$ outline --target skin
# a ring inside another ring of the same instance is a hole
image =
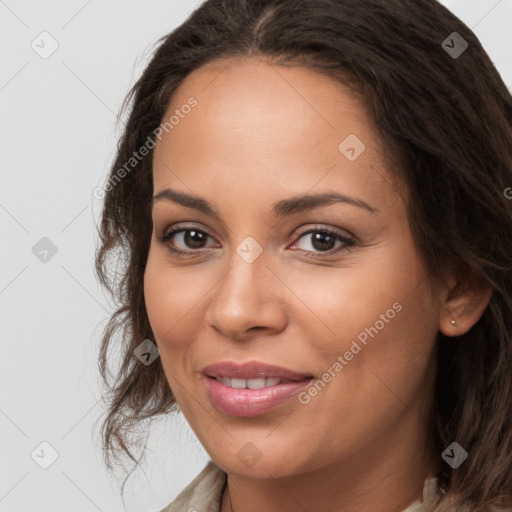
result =
[[[219,213],[219,219],[164,199],[153,203],[153,233],[145,274],[144,290],[147,310],[168,382],[184,415],[209,455],[229,476],[221,511],[400,511],[422,495],[424,479],[435,472],[440,455],[428,451],[426,419],[435,376],[435,339],[439,330],[450,336],[460,335],[478,321],[491,295],[452,277],[446,287],[432,282],[413,240],[403,193],[382,159],[382,149],[367,111],[338,82],[301,67],[279,67],[259,57],[215,61],[189,74],[172,97],[165,120],[193,96],[199,104],[156,144],[153,163],[155,195],[167,188],[205,198]],[[272,412],[255,417],[232,417],[217,410],[209,399],[201,370],[205,365],[226,360],[241,362],[256,360],[285,367],[321,378],[365,328],[371,327],[397,302],[403,307],[306,406],[294,398]],[[272,215],[272,204],[292,196],[333,191],[366,201],[376,212],[341,202],[280,218]],[[319,225],[353,238],[354,246],[333,254],[343,244],[338,241],[323,250],[314,245],[311,234],[300,234]],[[182,224],[208,233],[201,245],[189,245],[181,232],[165,244],[155,238]],[[350,134],[356,134],[367,148],[355,161],[349,161],[337,147]],[[240,257],[235,250],[248,235],[254,238],[264,251],[250,264]],[[262,456],[251,468],[237,454],[250,441]],[[192,259],[173,255],[170,246],[196,254]],[[449,323],[455,317],[457,328]]]

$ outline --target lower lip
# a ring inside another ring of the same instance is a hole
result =
[[[219,410],[228,415],[249,417],[261,415],[270,412],[283,404],[298,394],[305,387],[310,383],[311,377],[301,381],[285,383],[259,389],[237,389],[229,387],[211,377],[205,377],[205,382],[212,402]]]

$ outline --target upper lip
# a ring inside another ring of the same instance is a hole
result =
[[[225,377],[245,379],[265,378],[272,377],[300,381],[313,376],[312,375],[295,371],[290,369],[278,366],[272,365],[257,361],[252,361],[243,363],[239,363],[228,361],[223,361],[205,366],[201,372],[210,377]]]

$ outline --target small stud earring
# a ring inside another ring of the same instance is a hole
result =
[[[453,327],[456,327],[456,321],[455,320],[451,320],[451,323]]]

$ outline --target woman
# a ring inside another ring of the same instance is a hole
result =
[[[179,27],[165,37],[131,93],[132,108],[106,185],[96,266],[100,280],[122,302],[104,332],[100,368],[112,397],[103,432],[107,466],[124,452],[133,459],[131,429],[140,421],[180,409],[212,460],[165,511],[323,511],[510,510],[512,491],[512,256],[512,200],[512,98],[494,66],[471,30],[435,0],[208,0]],[[118,331],[123,332],[123,361],[110,379],[107,351]],[[124,256],[122,272],[111,275],[111,257]]]

